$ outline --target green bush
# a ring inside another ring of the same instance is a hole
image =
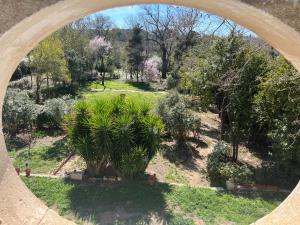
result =
[[[187,107],[185,103],[178,93],[175,92],[169,95],[165,98],[159,101],[157,108],[157,113],[162,119],[165,125],[168,132],[170,132],[173,137],[179,142],[184,142],[187,137],[190,131],[193,131],[196,120],[195,118]],[[199,121],[196,122],[199,123]]]
[[[36,123],[38,128],[58,129],[62,127],[64,119],[64,116],[69,113],[70,113],[71,109],[74,104],[74,100],[69,97],[71,96],[64,96],[61,98],[55,98],[46,100],[43,105],[40,106],[40,109],[37,116],[37,120]]]
[[[14,89],[8,88],[6,94],[4,101],[3,110],[3,121],[4,129],[13,135],[19,131],[23,129],[28,129],[33,123],[37,115],[38,110],[38,106],[34,102],[32,99],[30,99],[28,91],[24,91],[19,89]]]
[[[93,176],[101,175],[107,166],[110,164],[121,173],[125,177],[133,177],[142,173],[156,152],[160,142],[160,136],[162,125],[161,120],[150,113],[150,107],[146,102],[135,99],[131,99],[123,97],[111,97],[107,96],[100,99],[96,98],[78,102],[73,111],[68,118],[68,135],[72,143],[87,163],[87,172]]]
[[[134,177],[140,175],[142,175],[146,168],[148,164],[148,157],[146,151],[146,150],[139,146],[137,147],[133,147],[129,153],[128,154],[124,154],[122,158],[120,163],[120,167],[119,167],[125,177]]]
[[[210,180],[213,185],[224,185],[227,180],[231,178],[236,182],[234,183],[243,184],[248,184],[253,182],[254,176],[253,172],[245,165],[240,165],[234,162],[229,161],[231,152],[231,148],[224,142],[218,142],[213,151],[208,157],[207,165],[207,169]]]
[[[13,81],[9,83],[8,88],[19,89],[23,90],[27,90],[31,88],[31,84],[29,78],[27,77],[25,77],[18,80],[14,81]]]
[[[179,79],[177,79],[172,76],[168,76],[164,84],[165,88],[169,90],[172,89],[176,88],[179,82]]]

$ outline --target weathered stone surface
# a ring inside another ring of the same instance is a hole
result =
[[[6,88],[11,75],[22,57],[27,53],[41,40],[64,25],[81,17],[100,10],[118,6],[148,3],[171,3],[198,8],[230,19],[250,29],[255,32],[284,55],[300,72],[300,25],[300,11],[298,0],[0,0],[0,109],[3,102]],[[27,189],[16,174],[7,154],[3,135],[0,131],[0,224],[24,225],[29,224],[74,224],[58,216],[54,211],[50,210]],[[300,224],[300,184],[294,192],[275,211],[258,221],[255,225],[267,225],[271,224],[282,225],[295,225]]]
[[[300,0],[241,0],[244,2],[248,4],[252,5],[269,13],[275,17],[279,18],[281,20],[292,27],[299,32],[300,32]]]

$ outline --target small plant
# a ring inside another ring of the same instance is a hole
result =
[[[43,138],[47,136],[47,133],[45,131],[37,130],[32,133],[33,138]]]
[[[186,106],[184,101],[181,98],[176,92],[169,95],[158,103],[157,110],[158,115],[162,118],[162,120],[165,124],[167,131],[170,132],[173,137],[179,142],[184,142],[188,136],[190,132],[194,130],[194,125],[197,121],[190,111]]]
[[[254,174],[246,165],[240,165],[234,162],[230,161],[231,149],[225,142],[221,141],[222,142],[218,142],[213,151],[208,157],[207,165],[207,169],[209,177],[212,183],[219,185],[224,185],[227,180],[232,179],[235,183],[242,184],[248,184],[253,182],[253,178]]]

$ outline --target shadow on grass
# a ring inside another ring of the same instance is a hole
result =
[[[8,151],[14,150],[18,150],[22,149],[27,146],[27,142],[26,144],[25,142],[22,138],[17,136],[13,137],[9,136],[10,135],[5,135],[5,140],[6,146]]]
[[[144,91],[153,91],[154,89],[152,88],[150,83],[143,82],[139,82],[127,81],[126,83],[130,85],[131,85],[131,86]]]
[[[41,158],[44,160],[54,160],[59,161],[66,157],[67,157],[70,152],[69,148],[68,147],[66,138],[64,138],[60,140],[55,142],[52,146],[45,148],[47,149],[43,152],[42,153]]]
[[[165,224],[170,220],[174,219],[174,215],[170,213],[166,208],[167,204],[164,196],[170,191],[170,186],[166,184],[160,184],[150,185],[141,181],[131,181],[112,185],[110,186],[98,184],[88,185],[90,184],[83,185],[75,184],[69,193],[68,197],[71,203],[70,208],[76,215],[76,216],[85,221],[87,220],[93,223],[106,225],[111,224],[149,224],[154,219],[160,224]]]
[[[202,157],[192,144],[188,142],[184,142],[182,143],[175,143],[171,145],[165,144],[161,144],[160,149],[162,156],[170,162],[178,166],[180,165],[186,169],[196,171],[198,171],[197,162],[196,164],[196,159],[199,158],[201,159]]]
[[[284,201],[289,194],[287,193],[283,193],[267,191],[239,191],[237,192],[225,192],[225,193],[231,195],[235,197],[239,197],[246,198],[251,200],[256,199],[262,199],[269,202],[280,202]],[[222,195],[223,193],[219,193]]]

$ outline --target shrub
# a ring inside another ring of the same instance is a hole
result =
[[[23,90],[27,90],[31,88],[31,84],[28,78],[29,77],[25,77],[18,80],[14,81],[13,81],[9,83],[8,88],[19,89]]]
[[[179,80],[175,78],[172,76],[168,76],[164,84],[165,88],[169,90],[172,89],[176,88],[178,84]]]
[[[3,119],[4,129],[8,131],[10,134],[15,135],[18,130],[25,129],[29,128],[32,124],[36,117],[38,109],[38,106],[34,102],[29,96],[28,91],[24,91],[19,89],[14,89],[8,88],[6,94],[3,107]]]
[[[156,152],[160,142],[160,134],[162,127],[161,120],[150,113],[150,106],[143,101],[136,101],[121,97],[105,97],[100,99],[92,99],[83,101],[77,103],[73,111],[68,118],[68,134],[71,141],[81,155],[85,160],[87,164],[87,170],[89,174],[93,176],[97,175],[101,175],[109,164],[113,165],[124,177],[135,177],[143,172]]]
[[[69,113],[74,103],[74,100],[69,97],[71,96],[64,96],[61,98],[55,98],[47,100],[44,103],[41,107],[38,114],[37,119],[37,127],[40,128],[44,128],[55,129],[62,128],[62,124],[64,120],[64,116]]]
[[[195,118],[187,107],[185,103],[181,98],[176,92],[169,95],[158,103],[157,110],[158,115],[162,118],[168,132],[170,132],[173,137],[179,142],[183,142],[191,131],[193,131],[196,120]]]
[[[253,178],[254,174],[246,165],[238,165],[237,163],[229,161],[230,156],[231,152],[231,148],[224,142],[222,141],[217,143],[217,144],[214,148],[213,152],[208,156],[207,167],[208,174],[211,181],[214,185],[224,185],[227,180],[231,178],[237,183],[242,183],[244,184],[253,182]]]
[[[147,168],[148,162],[148,158],[146,150],[142,147],[140,146],[136,146],[138,147],[133,147],[129,154],[124,154],[124,155],[121,160],[119,168],[124,176],[129,178],[139,176],[137,175],[142,175],[146,168]]]

